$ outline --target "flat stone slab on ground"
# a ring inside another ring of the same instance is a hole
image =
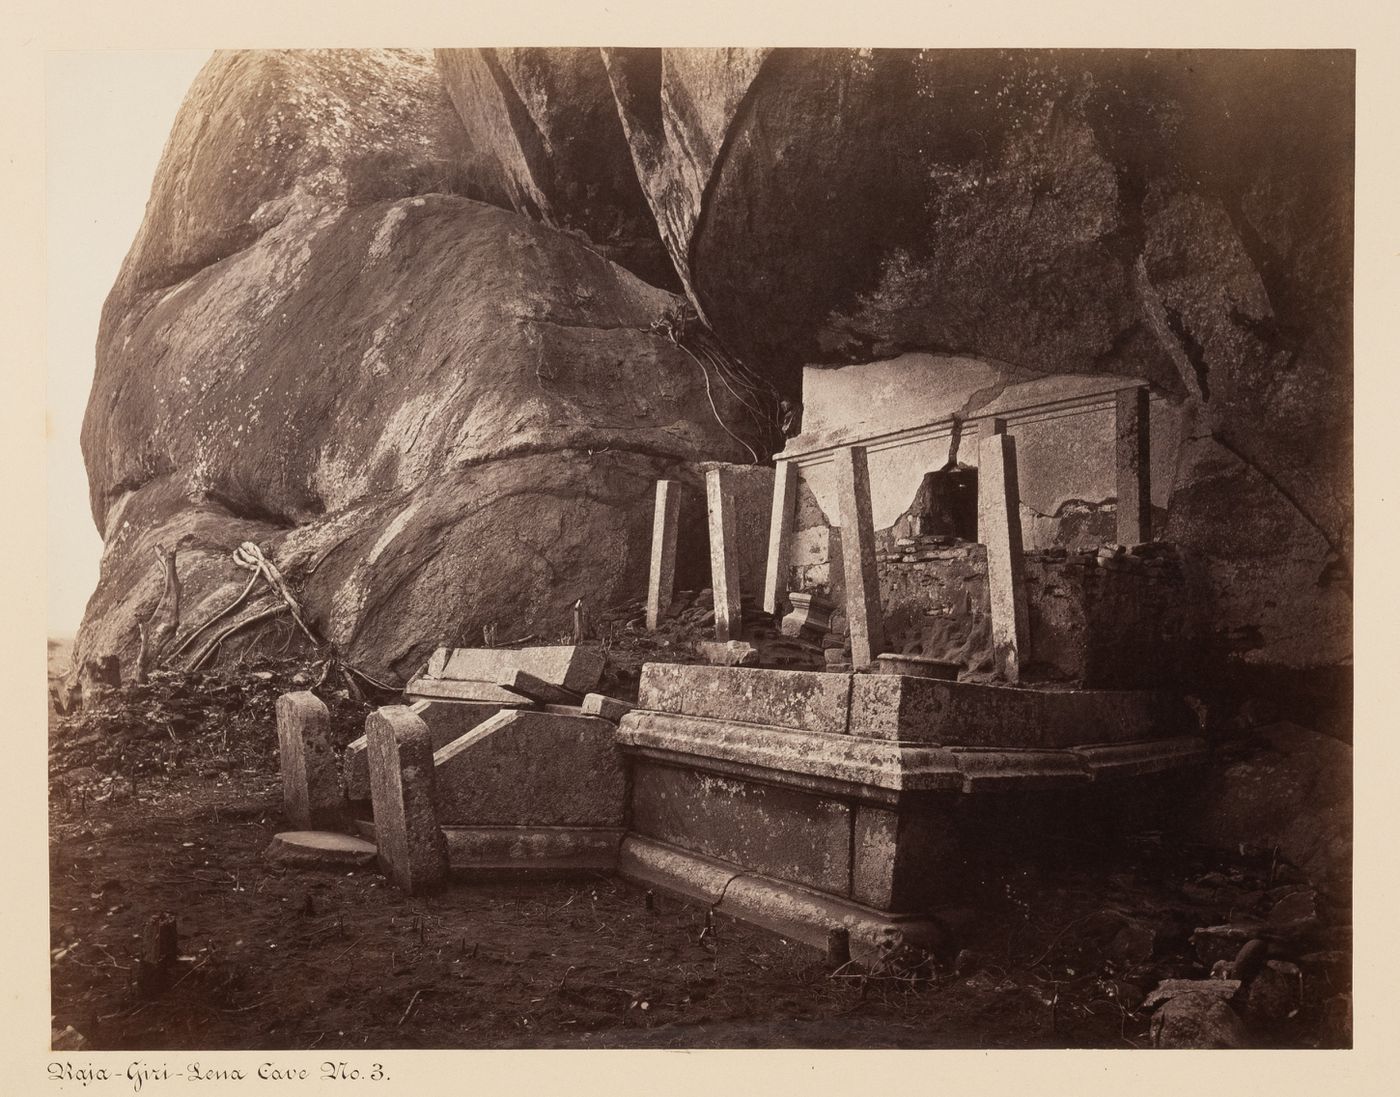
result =
[[[374,864],[378,848],[373,843],[343,833],[327,831],[289,831],[275,835],[265,854],[267,858],[292,867],[333,869],[365,867]]]

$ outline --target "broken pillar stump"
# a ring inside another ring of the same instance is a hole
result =
[[[658,480],[656,487],[655,510],[653,528],[651,564],[646,613],[646,627],[654,631],[669,608],[673,599],[681,484],[673,480]]]
[[[765,612],[776,615],[784,610],[787,599],[787,586],[797,490],[797,464],[790,460],[776,462],[772,496],[763,606]]]
[[[867,668],[885,647],[883,616],[880,594],[867,457],[865,447],[840,448],[834,453],[846,601],[846,612],[849,623],[852,665],[857,668]]]
[[[282,694],[275,705],[285,814],[294,826],[301,829],[338,824],[343,817],[343,792],[338,764],[330,740],[328,708],[309,690]]]
[[[138,995],[144,998],[152,998],[162,993],[169,985],[171,974],[178,962],[178,926],[176,916],[166,911],[149,917],[143,928],[142,939],[142,953],[136,966],[135,977]]]
[[[738,637],[741,630],[741,589],[736,503],[729,481],[729,470],[721,466],[709,468],[706,473],[706,493],[709,528],[716,639],[722,641]]]
[[[366,718],[367,748],[378,860],[383,869],[399,887],[411,894],[431,889],[445,881],[448,866],[446,840],[436,819],[433,747],[428,727],[411,706],[381,707]]]
[[[979,447],[979,483],[978,536],[987,551],[987,570],[993,652],[997,673],[1008,682],[1019,682],[1021,659],[1029,650],[1028,614],[1022,575],[1023,559],[1018,477],[1014,438],[1005,433],[1003,421],[997,420],[991,434],[981,440]]]
[[[1150,436],[1150,394],[1147,385],[1117,392],[1115,413],[1117,501],[1117,542],[1129,546],[1151,541]]]

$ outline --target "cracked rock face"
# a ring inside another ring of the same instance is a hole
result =
[[[1206,655],[1234,670],[1338,666],[1350,660],[1352,69],[1350,54],[1329,52],[499,49],[218,54],[190,91],[159,170],[146,220],[106,307],[84,446],[108,556],[77,654],[128,652],[156,594],[148,544],[190,533],[180,570],[239,585],[220,563],[232,537],[304,546],[316,619],[374,667],[400,666],[407,650],[470,637],[482,620],[542,622],[585,586],[599,599],[638,578],[650,479],[688,460],[748,458],[716,420],[697,363],[646,329],[684,292],[728,349],[795,399],[803,365],[840,366],[915,352],[980,359],[1010,373],[1097,373],[1143,377],[1181,406],[1184,429],[1163,534],[1185,547],[1211,630]],[[452,526],[444,482],[496,501]],[[542,517],[493,522],[492,508],[535,492]],[[448,545],[490,542],[478,575]],[[720,385],[715,410],[732,426],[743,422]],[[549,574],[580,577],[551,602]],[[596,496],[586,513],[557,486]],[[386,623],[421,601],[427,619]],[[546,601],[533,617],[522,592]]]
[[[428,161],[466,145],[430,55],[258,58],[250,71],[284,77],[301,102],[329,104],[321,115],[285,114],[312,129],[285,143],[287,158],[266,146],[269,95],[292,93],[263,77],[244,79],[245,55],[219,55],[198,79],[177,121],[145,223],[108,305],[83,439],[95,518],[106,537],[100,583],[79,638],[79,661],[116,653],[132,667],[139,623],[150,617],[159,593],[155,545],[179,546],[183,633],[233,600],[248,578],[230,554],[243,539],[257,542],[301,593],[312,627],[357,665],[379,676],[406,673],[434,646],[479,641],[482,625],[496,621],[503,640],[530,634],[556,639],[570,624],[570,605],[629,597],[644,584],[653,484],[659,476],[689,476],[688,462],[749,458],[715,416],[743,431],[739,408],[727,392],[709,393],[697,362],[650,327],[678,300],[602,257],[584,243],[494,205],[437,191],[435,179],[423,179],[424,194],[384,194],[326,180],[353,177],[366,162],[392,157],[386,178],[417,186],[402,162],[412,153]],[[394,129],[375,112],[385,73],[412,69],[394,90],[392,118],[419,129]],[[228,164],[245,159],[256,169],[243,185],[230,180]],[[217,193],[204,219],[187,196]],[[336,97],[348,85],[365,115]]]

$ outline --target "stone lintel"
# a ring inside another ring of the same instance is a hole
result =
[[[545,681],[537,676],[521,669],[512,669],[501,673],[497,680],[496,684],[509,692],[539,704],[570,706],[578,706],[583,699],[580,695]]]
[[[452,696],[464,700],[494,700],[501,693],[494,684],[502,673],[518,668],[554,685],[582,694],[594,688],[600,680],[605,660],[600,644],[549,645],[513,648],[440,648],[433,653],[421,674],[414,677],[406,691],[422,690],[425,698]],[[463,684],[465,692],[458,694],[435,693],[450,681]],[[470,695],[470,688],[476,685],[484,686],[489,691],[479,697]]]
[[[655,630],[673,600],[681,487],[678,481],[663,479],[657,481],[656,488],[651,560],[646,611],[646,625],[649,630]]]
[[[849,624],[852,664],[858,668],[868,667],[885,648],[885,640],[866,448],[859,446],[838,449],[835,455],[835,472],[845,586],[846,612]]]
[[[1130,545],[1150,542],[1152,534],[1151,519],[1150,391],[1146,385],[1131,389],[1119,390],[1116,396],[1115,421],[1115,448],[1117,491],[1117,542]]]
[[[609,873],[616,870],[619,846],[625,833],[622,827],[542,826],[445,826],[443,830],[447,843],[450,871],[455,878],[477,881],[524,879],[560,879]]]
[[[446,843],[435,812],[434,765],[430,732],[420,716],[407,706],[388,706],[371,713],[366,720],[370,782],[379,862],[386,873],[405,891],[412,894],[432,889],[444,881],[447,868]]]
[[[712,586],[714,597],[715,637],[720,641],[739,638],[741,627],[741,593],[740,560],[737,529],[737,504],[729,483],[729,470],[724,467],[709,467],[706,472],[706,493],[710,546]]]
[[[1003,431],[993,433],[982,439],[979,446],[978,539],[987,548],[987,568],[993,652],[999,676],[1010,682],[1019,681],[1021,660],[1029,650],[1028,612],[1023,581],[1023,555],[1015,440]]]
[[[786,608],[788,572],[797,494],[797,464],[792,461],[778,460],[775,465],[765,577],[763,608],[767,613],[777,615]]]

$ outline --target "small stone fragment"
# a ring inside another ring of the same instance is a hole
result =
[[[1153,1015],[1150,1029],[1152,1046],[1163,1049],[1216,1049],[1245,1047],[1247,1038],[1244,1025],[1226,1002],[1217,995],[1205,993],[1186,993],[1171,998]]]

